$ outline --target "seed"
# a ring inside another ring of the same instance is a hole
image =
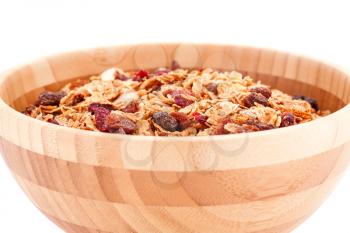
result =
[[[311,107],[317,111],[319,110],[319,107],[317,101],[314,99],[306,96],[300,95],[296,95],[298,96],[293,96],[293,99],[298,99],[306,101],[311,105]]]
[[[105,127],[108,132],[113,133],[128,134],[132,134],[136,131],[137,127],[135,123],[127,118],[125,117],[120,116],[116,114],[109,114],[106,118],[105,123]]]
[[[287,127],[295,124],[295,118],[293,114],[288,112],[287,112],[283,114],[282,117],[280,127]]]
[[[217,85],[216,83],[211,83],[206,86],[207,90],[215,94],[216,96],[218,94]]]
[[[153,121],[165,130],[172,132],[177,131],[179,127],[179,125],[177,121],[174,117],[170,115],[166,112],[157,112],[152,115],[152,117]]]
[[[170,115],[175,118],[178,123],[178,131],[180,131],[184,130],[190,126],[191,125],[191,121],[187,115],[183,113],[179,112],[172,112]]]
[[[62,91],[58,91],[60,92],[44,92],[40,94],[37,101],[37,105],[50,106],[58,106],[60,102],[61,99],[65,96],[66,96],[66,93]]]
[[[255,105],[254,104],[254,103],[258,103],[264,106],[266,106],[268,105],[268,101],[266,97],[263,95],[259,93],[252,92],[242,100],[244,105],[245,106],[249,108]]]
[[[258,93],[262,94],[265,98],[270,98],[272,93],[271,94],[271,90],[269,88],[262,86],[258,86],[250,88],[250,92]]]

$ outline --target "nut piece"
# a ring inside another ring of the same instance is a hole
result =
[[[160,126],[165,130],[172,132],[177,131],[179,127],[179,125],[177,121],[174,117],[170,115],[166,112],[157,112],[152,115],[152,117],[153,121]]]
[[[62,91],[58,91],[60,92],[44,92],[40,94],[38,98],[37,105],[50,106],[58,106],[60,102],[61,99],[65,96],[66,96],[66,93]]]

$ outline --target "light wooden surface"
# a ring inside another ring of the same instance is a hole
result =
[[[349,112],[350,89],[349,77],[339,69],[317,61],[281,52],[237,46],[176,44],[148,44],[150,45],[120,46],[68,53],[36,61],[9,71],[0,77],[0,130],[2,155],[22,189],[39,209],[54,222],[68,232],[97,233],[123,232],[155,233],[159,232],[232,233],[288,233],[316,210],[328,195],[346,168],[349,160],[350,139]],[[87,76],[98,73],[111,66],[118,66],[125,69],[152,68],[169,65],[175,59],[184,67],[209,67],[221,69],[235,69],[292,94],[304,94],[319,99],[322,107],[337,111],[322,119],[301,125],[275,130],[247,134],[204,137],[164,138],[105,134],[62,127],[28,118],[13,109],[21,110],[35,99],[38,93],[46,89],[55,89],[74,78]]]

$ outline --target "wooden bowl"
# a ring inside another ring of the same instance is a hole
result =
[[[284,233],[289,232],[314,212],[326,198],[344,171],[349,161],[350,137],[350,77],[340,70],[324,63],[290,54],[268,50],[236,46],[177,44],[146,44],[148,45],[119,46],[68,53],[38,60],[32,63],[15,68],[2,75],[0,79],[0,117],[1,153],[18,183],[36,206],[49,218],[67,232],[95,232],[186,233],[190,232],[203,233]],[[70,80],[98,73],[114,65],[127,69],[152,68],[169,65],[174,59],[183,67],[209,67],[221,69],[235,69],[291,94],[304,94],[318,99],[322,108],[334,111],[331,115],[315,121],[291,127],[254,133],[222,136],[184,137],[161,137],[127,136],[85,131],[63,127],[35,120],[20,113],[26,105],[33,103],[40,92],[58,88]]]

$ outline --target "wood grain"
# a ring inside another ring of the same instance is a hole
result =
[[[299,225],[319,207],[333,189],[346,168],[350,159],[350,126],[348,122],[350,115],[350,85],[348,73],[326,63],[292,54],[270,50],[227,45],[167,44],[149,44],[109,47],[68,53],[41,59],[13,69],[0,76],[0,137],[1,153],[17,182],[35,205],[50,219],[67,232],[90,233],[155,233],[159,232],[200,233],[287,233]],[[208,67],[231,70],[235,69],[291,94],[305,94],[318,99],[322,107],[335,111],[331,115],[316,121],[282,129],[247,134],[206,137],[169,138],[116,135],[84,131],[62,127],[32,119],[18,112],[33,101],[41,91],[57,89],[72,79],[86,77],[98,73],[111,66],[118,66],[124,69],[153,68],[170,65],[175,58],[182,67]]]

